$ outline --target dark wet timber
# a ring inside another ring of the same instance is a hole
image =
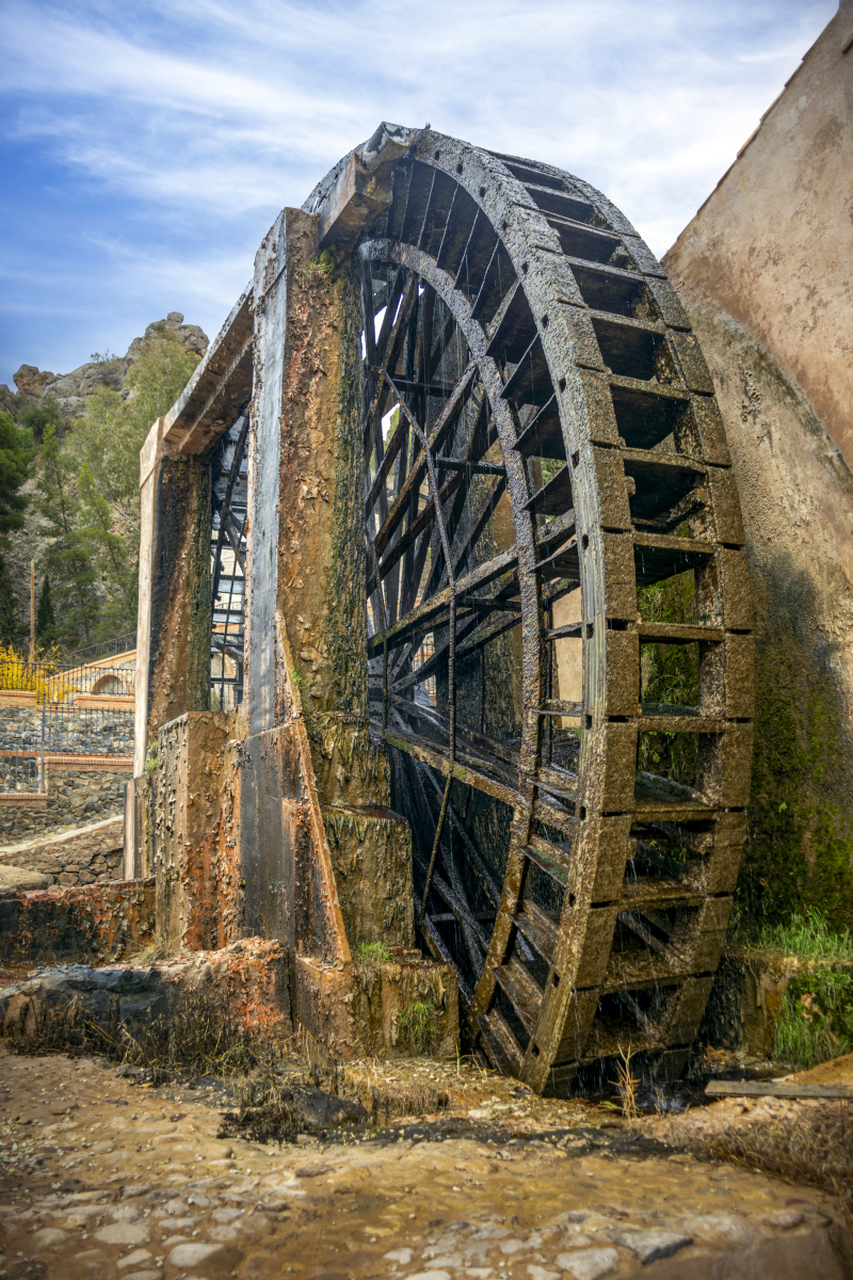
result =
[[[211,673],[212,705],[217,709],[227,709],[240,703],[243,692],[247,498],[249,407],[245,406],[214,448],[212,473],[211,564],[212,625],[211,638]]]
[[[365,498],[371,725],[393,755],[393,803],[412,826],[417,920],[426,947],[456,967],[471,1034],[495,1065],[543,1092],[568,1093],[581,1069],[630,1051],[647,1077],[671,1077],[680,1071],[702,1016],[722,947],[744,837],[752,739],[751,610],[740,513],[723,426],[703,357],[665,272],[621,213],[591,186],[549,165],[486,152],[428,131],[394,172],[393,200],[356,246],[363,304]],[[670,654],[689,645],[695,676],[690,705],[645,701],[649,652]],[[571,645],[582,653],[575,679],[564,662]]]

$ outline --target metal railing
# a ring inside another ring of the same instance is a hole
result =
[[[0,659],[0,798],[5,803],[13,802],[15,795],[38,797],[46,795],[45,765],[87,757],[95,762],[107,758],[125,761],[133,756],[134,736],[134,670],[127,667],[99,667],[83,664],[72,666],[16,659]]]
[[[68,658],[68,662],[74,664],[94,662],[105,656],[128,652],[135,649],[137,637],[135,631],[73,651]]]
[[[55,703],[66,701],[78,695],[96,696],[106,698],[133,697],[136,671],[129,667],[107,667],[82,664],[69,665],[49,662],[32,662],[22,658],[0,658],[0,693],[34,694],[36,703],[44,701]]]
[[[134,708],[97,708],[81,707],[72,703],[57,703],[44,706],[44,751],[48,756],[123,757],[133,756],[134,728]]]

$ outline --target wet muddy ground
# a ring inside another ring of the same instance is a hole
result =
[[[542,1279],[642,1276],[834,1280],[852,1274],[843,1254],[848,1245],[836,1202],[818,1192],[728,1164],[714,1164],[683,1149],[689,1132],[761,1110],[734,1099],[682,1113],[662,1107],[634,1124],[590,1102],[544,1100],[475,1066],[420,1061],[360,1067],[379,1099],[402,1088],[447,1094],[450,1107],[428,1117],[408,1118],[281,1145],[219,1137],[223,1099],[219,1090],[139,1082],[97,1058],[0,1056],[0,1279],[43,1277],[53,1280],[271,1280],[282,1275],[312,1280]]]

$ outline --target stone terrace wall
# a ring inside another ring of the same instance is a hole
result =
[[[17,844],[0,847],[0,863],[37,872],[48,876],[52,885],[71,886],[116,880],[121,877],[123,865],[124,815],[119,815],[60,835],[49,834]]]
[[[46,772],[48,799],[46,804],[32,805],[0,804],[0,847],[50,832],[54,834],[105,818],[122,814],[124,806],[124,788],[130,776],[126,770],[88,770],[47,766]]]
[[[79,708],[69,704],[61,704],[55,707],[48,706],[45,718],[45,753],[87,755],[133,755],[133,711],[132,707],[112,709]],[[41,743],[42,709],[35,706],[0,706],[0,751],[39,751]]]

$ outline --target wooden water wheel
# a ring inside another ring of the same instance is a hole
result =
[[[426,947],[455,966],[472,1036],[494,1064],[542,1092],[567,1093],[581,1071],[629,1050],[648,1076],[678,1074],[699,1026],[723,943],[744,838],[752,739],[751,607],[738,498],[711,378],[683,310],[659,263],[619,210],[585,182],[545,164],[487,152],[428,132],[395,171],[392,203],[356,246],[362,280],[371,727],[393,755],[393,804],[412,824],[417,924]]]

